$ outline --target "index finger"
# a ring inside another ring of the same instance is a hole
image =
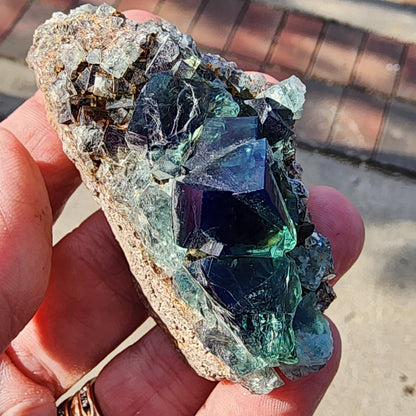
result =
[[[80,183],[79,175],[75,167],[63,152],[61,142],[56,132],[47,119],[43,96],[39,90],[34,96],[30,98],[12,113],[10,116],[0,123],[0,126],[6,129],[14,135],[23,145],[28,151],[38,166],[43,177],[48,193],[52,209],[54,220],[58,217],[66,201]]]

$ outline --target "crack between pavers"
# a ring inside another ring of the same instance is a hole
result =
[[[339,120],[339,117],[343,104],[348,92],[351,88],[354,89],[353,85],[356,75],[355,75],[359,60],[364,52],[369,36],[369,32],[364,32],[363,36],[360,43],[358,47],[357,54],[348,80],[346,85],[341,85],[343,88],[339,101],[336,108],[334,117],[324,146],[329,149],[330,149],[333,142],[333,135],[335,126]],[[368,159],[371,159],[372,151],[371,153]]]
[[[0,44],[7,38],[14,29],[19,21],[20,21],[27,11],[32,5],[34,1],[35,0],[29,0],[25,6],[23,7],[18,16],[13,23],[9,28],[0,38]]]
[[[383,114],[376,140],[375,144],[371,153],[369,160],[375,162],[375,159],[380,150],[382,138],[387,123],[387,119],[391,109],[393,101],[396,97],[397,100],[397,92],[402,75],[402,71],[407,56],[409,45],[407,44],[403,44],[403,49],[400,56],[399,61],[399,66],[400,68],[396,75],[396,76],[390,95],[387,100],[383,110]]]
[[[162,7],[166,1],[167,0],[159,0],[156,5],[152,13],[158,15],[159,15],[160,11]]]
[[[395,174],[399,174],[411,179],[416,179],[416,171],[415,171],[392,164],[385,163],[379,162],[375,160],[368,160],[364,161],[357,156],[349,155],[342,151],[332,148],[327,148],[316,146],[314,146],[307,142],[298,139],[296,142],[298,148],[299,148],[325,156],[334,158],[354,165],[361,166],[367,166],[373,169],[376,169],[381,172],[388,175]]]
[[[276,44],[278,43],[278,40],[283,29],[285,25],[289,14],[288,10],[281,9],[283,13],[280,21],[276,29],[271,42],[269,48],[263,61],[260,65],[260,69],[261,73],[266,71],[266,66],[269,65],[272,54]],[[270,66],[272,66],[271,63]]]
[[[196,12],[191,21],[188,27],[186,32],[192,34],[193,29],[195,28],[196,24],[202,15],[209,1],[210,0],[202,0],[199,5]]]
[[[242,22],[251,2],[250,0],[244,0],[244,3],[238,15],[230,33],[224,46],[222,52],[224,54],[226,54],[228,50],[238,28]]]
[[[311,78],[311,76],[312,70],[316,62],[318,54],[325,39],[328,30],[329,24],[329,22],[324,20],[324,23],[318,36],[317,42],[316,42],[314,50],[312,54],[308,65],[305,71],[305,78]]]

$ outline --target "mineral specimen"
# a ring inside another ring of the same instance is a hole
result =
[[[66,15],[57,13],[37,30],[27,62],[35,69],[39,86],[46,93],[49,116],[62,138],[66,152],[75,161],[85,181],[99,201],[124,249],[143,292],[161,323],[170,331],[178,346],[199,374],[212,379],[226,378],[239,382],[255,393],[266,393],[282,384],[276,368],[292,379],[322,368],[332,355],[332,340],[328,324],[322,313],[335,296],[327,281],[333,276],[333,264],[329,241],[314,230],[306,206],[308,194],[301,182],[300,168],[295,161],[293,123],[301,116],[305,87],[295,76],[273,85],[260,75],[248,75],[218,56],[200,53],[190,36],[184,35],[167,22],[150,21],[140,24],[130,21],[108,5],[79,7]]]

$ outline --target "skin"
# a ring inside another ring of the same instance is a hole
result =
[[[147,313],[136,297],[127,263],[102,213],[95,213],[54,247],[51,242],[51,229],[66,201],[80,183],[79,175],[63,153],[60,141],[46,119],[42,94],[38,92],[0,124],[0,254],[0,415],[56,415],[55,400],[113,349],[147,318]],[[250,394],[240,386],[227,382],[213,383],[197,376],[187,364],[161,329],[156,328],[109,363],[98,377],[95,386],[95,396],[104,416],[119,415],[166,415],[229,416],[312,415],[336,372],[341,354],[340,338],[335,326],[331,324],[335,343],[335,351],[327,366],[319,372],[287,384],[268,395],[258,396]],[[324,186],[310,189],[309,208],[317,229],[331,240],[338,279],[351,267],[361,251],[364,238],[363,222],[355,207],[338,191]],[[141,21],[156,17],[143,12],[132,11],[127,13],[129,18]]]

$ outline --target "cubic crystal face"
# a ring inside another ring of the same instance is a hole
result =
[[[97,15],[96,24],[115,28],[111,39],[94,39],[82,35],[88,32],[88,23],[71,29],[78,36],[71,41],[64,40],[57,57],[60,66],[51,70],[51,96],[58,111],[58,122],[67,125],[76,137],[79,156],[90,169],[90,174],[106,186],[111,198],[119,203],[155,264],[170,276],[178,296],[192,308],[197,318],[195,330],[205,347],[230,367],[234,378],[255,393],[266,393],[283,384],[274,368],[279,367],[284,374],[293,378],[319,370],[332,355],[332,339],[328,324],[322,313],[335,296],[328,281],[333,275],[333,263],[329,241],[314,230],[306,206],[308,194],[301,182],[300,168],[295,161],[293,123],[301,116],[305,87],[295,76],[273,85],[259,75],[248,75],[220,57],[207,54],[201,55],[192,39],[166,22],[149,21],[139,25],[127,20],[109,5],[83,6],[71,12],[70,16]],[[28,57],[33,66],[41,63],[41,53],[34,49]],[[56,14],[50,24],[57,24],[66,17]],[[129,24],[134,35],[127,35],[120,30]],[[47,28],[40,27],[36,38],[41,44],[42,31]]]

